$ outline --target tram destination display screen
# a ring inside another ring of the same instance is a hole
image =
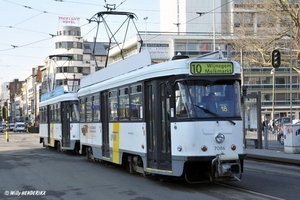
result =
[[[190,74],[193,75],[207,75],[228,74],[232,74],[234,71],[234,67],[232,62],[191,62],[190,65]]]

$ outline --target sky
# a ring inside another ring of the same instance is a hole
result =
[[[59,26],[65,26],[58,17],[75,17],[79,18],[77,26],[81,27],[81,36],[91,42],[96,35],[97,28],[97,23],[93,22],[89,23],[87,19],[91,19],[95,14],[102,11],[106,11],[105,4],[116,4],[116,11],[124,11],[133,13],[138,17],[134,21],[139,31],[159,31],[160,27],[160,17],[159,0],[30,0],[26,1],[16,0],[0,0],[1,15],[0,20],[0,85],[5,82],[10,82],[16,79],[23,81],[31,75],[32,68],[45,64],[44,62],[47,57],[55,53],[55,43],[53,35],[56,35],[56,31]],[[114,33],[124,21],[124,17],[120,18],[116,17],[108,17],[105,19]],[[105,28],[100,26],[99,30],[98,41],[107,41],[108,37],[106,33],[101,34],[101,30]],[[136,34],[136,30],[131,22],[127,38]],[[124,25],[117,36],[118,40],[123,41],[125,31]]]

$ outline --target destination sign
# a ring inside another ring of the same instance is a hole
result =
[[[190,65],[190,74],[194,75],[209,74],[213,75],[218,74],[231,74],[234,72],[233,63],[231,62],[204,62],[206,63],[200,62],[191,62]]]

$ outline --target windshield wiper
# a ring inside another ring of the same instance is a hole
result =
[[[228,121],[234,125],[237,124],[235,122],[229,119],[217,114],[218,113],[215,113],[208,109],[197,105],[193,105],[198,108],[199,108],[205,112],[206,113],[208,113],[220,118]]]

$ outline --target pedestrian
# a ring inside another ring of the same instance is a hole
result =
[[[263,135],[264,133],[264,129],[267,125],[267,124],[266,120],[263,120],[262,123],[262,128],[261,126],[262,132]]]

